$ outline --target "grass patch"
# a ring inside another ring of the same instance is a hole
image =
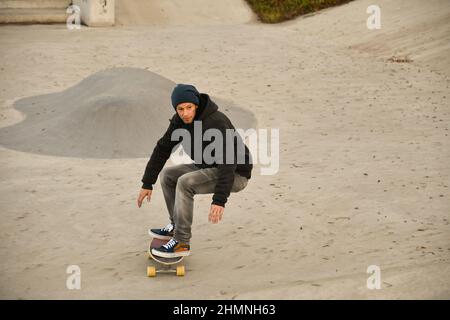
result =
[[[246,0],[262,22],[267,23],[276,23],[292,19],[298,16],[317,11],[325,8],[350,2],[351,0]]]

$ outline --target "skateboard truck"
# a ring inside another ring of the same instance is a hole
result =
[[[169,258],[160,257],[152,254],[152,248],[158,248],[167,243],[170,240],[165,240],[153,238],[149,246],[148,251],[148,257],[154,261],[161,268],[157,268],[157,266],[147,266],[147,277],[156,277],[157,273],[174,273],[178,276],[185,276],[185,266],[180,264],[184,258],[184,256],[181,257]],[[176,266],[176,268],[173,267]]]

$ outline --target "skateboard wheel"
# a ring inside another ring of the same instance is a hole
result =
[[[148,266],[147,269],[147,276],[150,277],[155,277],[156,275],[156,268],[152,266]]]
[[[177,266],[176,271],[176,275],[179,276],[184,276],[185,274],[185,267],[183,266]]]

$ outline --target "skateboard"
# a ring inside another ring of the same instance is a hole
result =
[[[165,240],[153,238],[149,246],[148,251],[149,258],[156,262],[156,266],[147,266],[147,277],[156,277],[156,273],[174,273],[178,276],[185,276],[185,267],[181,263],[185,256],[180,257],[170,258],[160,257],[152,254],[151,251],[154,248],[158,248],[167,243],[170,240]]]

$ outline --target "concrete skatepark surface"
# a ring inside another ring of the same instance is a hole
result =
[[[277,175],[260,175],[261,164],[256,165],[247,188],[229,198],[222,221],[217,226],[207,223],[211,195],[195,196],[192,255],[186,259],[186,277],[161,276],[151,279],[146,277],[148,228],[167,224],[167,211],[158,181],[150,202],[137,209],[136,201],[148,156],[115,159],[41,154],[2,145],[0,149],[0,262],[0,297],[10,299],[162,299],[384,299],[450,299],[450,231],[449,102],[450,68],[448,55],[450,10],[447,0],[421,1],[417,0],[377,1],[383,13],[381,30],[368,30],[366,26],[368,0],[357,1],[277,25],[242,22],[232,24],[128,26],[70,31],[63,25],[0,26],[0,121],[2,140],[5,129],[24,125],[30,114],[14,108],[25,101],[46,95],[57,97],[103,70],[133,68],[146,70],[171,83],[194,83],[199,90],[228,101],[254,115],[257,128],[280,128],[280,166]],[[81,268],[81,290],[67,290],[67,270],[72,264]],[[366,285],[371,264],[381,268],[381,290],[369,290]],[[388,61],[392,56],[409,56],[411,63],[395,63]],[[49,126],[59,127],[58,120],[48,115]],[[94,87],[89,99],[97,99],[101,91]],[[153,145],[143,142],[142,150],[150,154]],[[22,139],[27,130],[20,130],[12,139]]]

